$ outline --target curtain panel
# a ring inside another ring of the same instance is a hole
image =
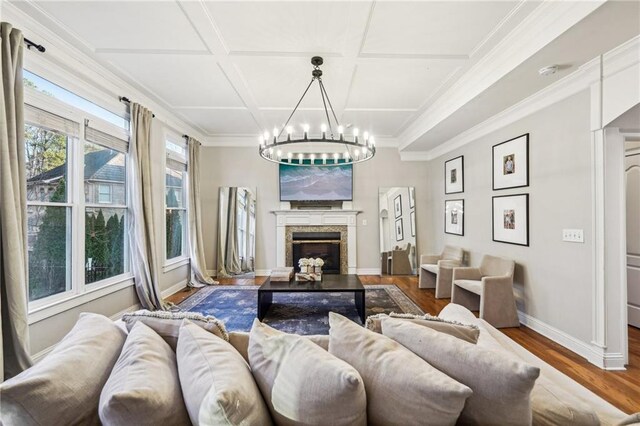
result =
[[[23,34],[8,23],[0,23],[0,54],[2,78],[1,95],[2,99],[0,117],[0,311],[2,351],[0,357],[3,367],[0,371],[0,381],[13,377],[31,365],[29,345],[28,310],[28,284],[26,239],[27,231],[26,206],[26,179],[24,133],[24,106],[22,73],[23,49]]]

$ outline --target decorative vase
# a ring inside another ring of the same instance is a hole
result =
[[[309,273],[309,267],[308,265],[304,265],[300,267],[300,269],[301,273],[305,274]]]
[[[322,272],[322,267],[320,266],[314,266],[314,273],[317,274],[321,274]]]

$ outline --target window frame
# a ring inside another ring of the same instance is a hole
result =
[[[189,220],[189,193],[190,189],[188,175],[188,146],[185,138],[168,129],[164,129],[164,135],[163,176],[163,207],[162,228],[163,232],[162,245],[163,272],[167,272],[173,270],[190,263],[190,258],[189,249],[190,245],[188,228]],[[171,258],[167,258],[166,215],[168,210],[179,210],[184,211],[184,222],[182,232],[182,255]],[[168,159],[178,162],[184,165],[184,170],[177,170],[183,173],[182,196],[182,203],[183,207],[168,207],[166,201],[167,189],[166,178],[167,168],[174,170],[168,163]],[[167,148],[167,143],[170,143],[184,148],[185,154],[182,156],[176,152]]]
[[[67,192],[68,196],[67,203],[52,203],[36,200],[27,203],[28,206],[35,205],[47,205],[61,207],[66,206],[71,208],[70,225],[67,232],[71,239],[71,258],[67,260],[69,269],[70,289],[64,292],[45,297],[32,301],[28,301],[28,323],[32,324],[59,313],[130,286],[134,284],[130,257],[126,258],[128,272],[89,284],[85,284],[85,211],[86,207],[84,187],[84,149],[86,141],[84,123],[87,118],[94,123],[102,123],[102,119],[34,89],[24,87],[24,103],[70,120],[78,124],[80,128],[79,138],[69,138],[67,160]],[[107,122],[105,128],[117,128]],[[129,215],[129,205],[125,206]],[[125,247],[125,252],[129,252],[129,248]]]

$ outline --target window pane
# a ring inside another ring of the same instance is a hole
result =
[[[129,270],[125,254],[125,232],[126,222],[125,217],[126,209],[93,208],[86,208],[85,213],[85,283],[88,284],[121,274]]]
[[[183,146],[172,142],[168,140],[166,142],[166,149],[169,151],[175,152],[177,154],[182,158],[186,158],[186,148]]]
[[[107,203],[111,204],[122,205],[126,205],[126,194],[125,187],[126,183],[125,154],[118,151],[106,148],[101,145],[85,142],[84,165],[85,202],[89,204]]]
[[[183,239],[186,215],[184,210],[166,210],[166,259],[170,259],[181,256],[183,253]]]
[[[68,139],[66,135],[31,125],[25,125],[25,149],[27,192],[27,200],[33,201],[66,202],[67,198],[66,184],[67,178],[67,153]]]
[[[129,121],[108,110],[97,105],[92,102],[77,95],[41,77],[26,70],[23,71],[23,82],[25,87],[29,87],[89,113],[121,128],[129,130]]]
[[[70,278],[68,274],[70,267],[71,237],[70,215],[71,209],[66,207],[27,206],[28,242],[29,288],[29,300],[31,301],[70,290]]]
[[[170,168],[166,168],[166,206],[172,208],[180,208],[184,207],[183,184],[183,178],[184,172],[175,170]]]

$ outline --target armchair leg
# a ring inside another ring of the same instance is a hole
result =
[[[511,286],[497,287],[489,289],[485,286],[481,299],[480,312],[479,316],[496,328],[519,327],[520,325],[513,291]]]
[[[478,311],[480,308],[480,296],[477,295],[463,288],[456,286],[454,283],[452,286],[452,293],[451,302],[465,307],[471,311]]]
[[[436,286],[436,275],[435,275],[428,271],[424,270],[421,268],[419,268],[419,288],[425,289],[428,288],[435,288]]]

